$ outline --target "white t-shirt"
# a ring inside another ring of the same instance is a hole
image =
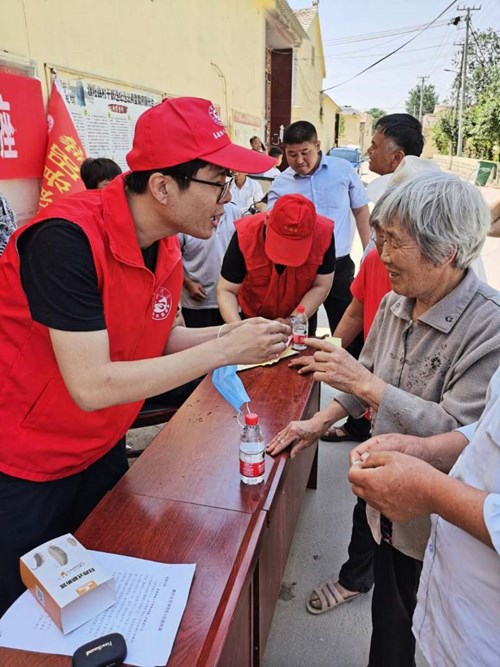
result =
[[[234,181],[231,187],[232,202],[239,207],[241,215],[248,213],[248,208],[263,199],[264,195],[261,185],[256,180],[252,179],[247,176],[245,182],[241,188],[238,187]]]
[[[436,515],[432,515],[432,529],[425,556],[418,594],[418,602],[413,621],[413,631],[430,667],[498,667],[500,663],[500,368],[493,377],[488,389],[485,409],[470,442],[449,474],[469,485],[489,492],[483,507],[483,516],[493,544],[493,549]]]
[[[183,287],[181,297],[181,307],[193,309],[209,309],[218,308],[216,289],[224,256],[228,245],[235,231],[234,221],[241,218],[239,208],[232,203],[224,204],[224,213],[221,217],[218,225],[209,239],[199,239],[183,233],[177,234],[181,248],[184,271],[188,277],[202,285],[208,295],[206,299],[200,302],[191,299],[187,290]]]

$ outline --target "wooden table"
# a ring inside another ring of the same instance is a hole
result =
[[[302,498],[307,485],[316,486],[317,444],[291,461],[287,452],[275,458],[266,456],[265,482],[254,487],[241,484],[239,478],[238,444],[240,429],[233,410],[216,391],[208,376],[117,485],[102,501],[77,532],[79,539],[89,548],[171,563],[193,562],[197,564],[194,581],[168,666],[216,665],[231,667],[258,666],[265,647]],[[241,376],[250,397],[252,410],[258,413],[264,436],[267,440],[291,420],[308,418],[319,408],[319,387],[310,376],[300,376],[283,361],[275,366],[244,371]],[[0,666],[5,667],[36,666],[65,667],[70,664],[70,658],[0,649]]]

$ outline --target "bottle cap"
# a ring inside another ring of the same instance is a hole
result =
[[[297,308],[297,312],[300,313],[304,313],[305,311],[305,307],[303,305],[299,305]]]
[[[259,423],[259,419],[257,414],[255,413],[247,413],[245,416],[245,424],[248,425],[256,425]]]

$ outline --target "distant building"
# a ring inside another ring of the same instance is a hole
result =
[[[346,145],[353,145],[359,147],[362,156],[365,154],[371,142],[373,118],[368,114],[347,105],[341,107],[340,114],[340,124],[338,142],[339,146]]]

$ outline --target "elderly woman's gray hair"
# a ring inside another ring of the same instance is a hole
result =
[[[441,265],[454,254],[453,266],[465,270],[479,255],[491,223],[489,209],[478,189],[473,185],[452,174],[440,173],[433,173],[418,176],[387,191],[378,202],[375,224],[384,228],[396,215],[402,226],[411,237],[415,239],[423,255],[436,265]]]

